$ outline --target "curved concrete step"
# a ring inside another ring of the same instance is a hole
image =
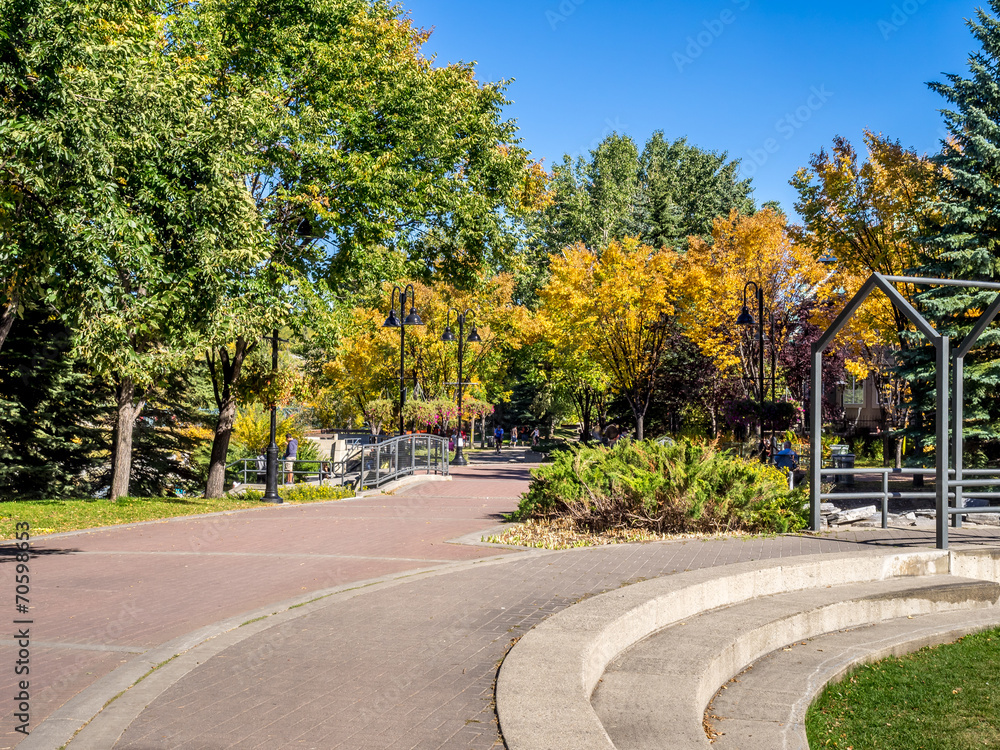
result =
[[[692,748],[710,745],[703,726],[705,707],[719,688],[749,664],[780,647],[840,629],[930,613],[992,609],[1000,600],[1000,584],[946,575],[938,575],[841,585],[779,594],[705,612],[661,630],[631,647],[610,662],[592,698],[593,707],[617,750],[649,750],[665,748],[664,738],[670,737],[670,747]]]
[[[708,610],[771,595],[828,586],[949,572],[952,559],[948,552],[933,550],[903,551],[883,548],[866,552],[838,553],[745,563],[692,571],[641,582],[588,599],[550,617],[523,636],[502,663],[496,690],[497,712],[505,742],[510,750],[612,750],[614,746],[589,701],[608,663],[618,654],[654,632]],[[969,577],[1000,579],[1000,560],[990,558],[988,549],[978,558],[965,562]]]
[[[826,684],[838,680],[855,665],[910,653],[926,646],[952,642],[969,633],[1000,626],[1000,607],[969,611],[964,610],[891,620],[869,626],[830,633],[777,650],[760,659],[721,688],[706,711],[707,719],[713,730],[713,749],[718,750],[810,750],[804,724],[807,709]]]
[[[972,547],[952,551],[877,549],[870,552],[804,556],[703,569],[641,582],[588,599],[549,618],[524,635],[502,663],[496,690],[497,714],[508,750],[611,750],[615,747],[589,701],[607,666],[616,656],[653,633],[710,610],[773,595],[832,586],[918,576],[950,574],[988,581],[1000,581],[1000,549]],[[678,737],[665,740],[670,748],[684,748]],[[739,670],[739,666],[718,681],[717,688]],[[703,747],[704,737],[697,737],[692,747]]]

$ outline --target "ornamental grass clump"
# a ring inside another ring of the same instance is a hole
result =
[[[802,489],[788,490],[786,477],[777,469],[721,451],[713,444],[684,439],[668,446],[649,441],[622,441],[612,448],[585,447],[555,454],[555,462],[534,469],[532,482],[520,503],[515,518],[570,518],[577,524],[594,531],[625,528],[644,528],[660,533],[716,533],[720,532],[781,533],[797,530],[806,526],[806,502]]]

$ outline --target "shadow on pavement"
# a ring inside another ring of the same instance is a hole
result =
[[[30,549],[30,558],[45,556],[68,555],[82,553],[83,550],[76,548],[60,548],[38,547],[32,546]],[[4,563],[12,563],[16,562],[16,556],[19,550],[12,546],[5,545],[0,547],[0,566]]]

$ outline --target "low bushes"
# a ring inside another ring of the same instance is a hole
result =
[[[671,444],[623,441],[612,448],[589,447],[554,453],[554,463],[536,468],[528,491],[523,495],[515,519],[567,517],[594,531],[616,528],[644,528],[663,533],[739,531],[748,533],[793,531],[806,526],[805,498],[802,489],[788,490],[786,477],[775,468],[735,457],[711,444],[684,440]]]
[[[294,503],[327,500],[335,500],[355,496],[352,488],[341,486],[300,485],[292,487],[286,485],[278,488],[279,495],[286,501]],[[252,502],[261,500],[263,493],[257,490],[247,490],[240,493],[232,493],[229,497],[235,500]]]

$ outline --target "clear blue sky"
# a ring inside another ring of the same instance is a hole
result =
[[[612,130],[629,134],[641,147],[654,130],[662,129],[670,140],[684,135],[695,145],[743,159],[744,173],[753,175],[757,203],[777,199],[791,215],[796,195],[787,180],[815,153],[841,134],[860,147],[863,128],[881,132],[924,154],[936,152],[944,132],[939,110],[946,102],[925,87],[928,81],[942,80],[942,73],[967,73],[966,59],[976,44],[964,23],[980,4],[967,0],[841,0],[834,2],[771,0],[719,0],[687,2],[672,0],[509,0],[502,2],[458,0],[403,0],[415,24],[434,31],[424,50],[439,62],[476,61],[479,80],[510,79],[508,116],[517,119],[524,146],[549,166],[565,153],[585,154]]]

